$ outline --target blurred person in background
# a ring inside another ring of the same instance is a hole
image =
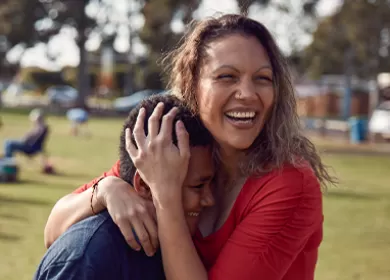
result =
[[[71,124],[70,134],[74,136],[79,136],[77,135],[83,134],[86,136],[90,136],[90,133],[87,126],[89,118],[89,115],[86,109],[80,108],[72,108],[67,111],[67,117]]]
[[[4,157],[8,158],[12,158],[18,152],[26,155],[31,156],[37,153],[44,153],[44,146],[49,130],[49,128],[45,120],[44,112],[40,109],[33,109],[29,115],[29,119],[32,124],[31,130],[27,132],[25,136],[21,140],[10,139],[5,141],[4,146]]]

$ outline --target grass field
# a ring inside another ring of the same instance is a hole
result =
[[[90,121],[91,139],[70,137],[68,123],[62,118],[50,117],[51,132],[48,147],[53,163],[60,174],[53,176],[40,174],[39,158],[17,157],[22,169],[20,183],[10,184],[0,184],[0,279],[5,280],[31,279],[36,267],[45,251],[43,244],[43,229],[51,208],[57,199],[111,167],[117,157],[117,146],[122,121],[118,119],[94,119]],[[324,198],[325,231],[323,243],[321,247],[316,279],[322,280],[365,279],[389,279],[390,275],[389,257],[390,253],[390,156],[363,156],[332,153],[324,156],[326,163],[332,166],[341,182],[337,188],[330,188]],[[0,130],[0,143],[6,138],[22,136],[29,125],[25,115],[2,113],[1,117],[5,125]]]

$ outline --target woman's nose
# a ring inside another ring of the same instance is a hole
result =
[[[249,101],[255,98],[256,98],[256,87],[253,82],[252,80],[245,79],[245,80],[243,79],[239,85],[237,90],[239,91],[239,95],[240,99],[245,100],[249,100]]]

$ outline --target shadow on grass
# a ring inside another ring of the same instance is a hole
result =
[[[23,221],[23,222],[28,220],[25,217],[19,216],[12,214],[0,214],[0,219],[11,220],[22,221]]]
[[[46,176],[65,178],[70,178],[79,180],[79,179],[87,182],[88,178],[90,178],[91,177],[86,174],[76,173],[71,173],[57,172],[54,174],[48,175]]]
[[[0,195],[0,204],[1,206],[5,206],[7,204],[21,204],[35,206],[46,206],[51,205],[51,203],[47,201],[34,199],[22,198],[17,198],[5,196],[1,194]]]
[[[0,232],[0,240],[4,241],[8,241],[13,242],[17,241],[21,239],[19,236],[13,235],[8,234]]]
[[[386,150],[366,150],[355,148],[351,148],[331,147],[321,146],[318,148],[322,156],[323,155],[340,155],[361,156],[370,156],[385,157],[389,157],[390,153],[390,149]]]
[[[325,197],[336,199],[342,199],[361,200],[377,200],[384,197],[380,194],[376,194],[360,193],[349,191],[328,191],[327,193],[326,191]]]
[[[7,186],[11,187],[13,186],[24,187],[41,188],[58,189],[62,189],[71,190],[75,189],[80,185],[73,185],[68,183],[70,182],[65,181],[61,183],[57,182],[48,182],[41,180],[22,179],[18,181],[10,183],[7,183]]]

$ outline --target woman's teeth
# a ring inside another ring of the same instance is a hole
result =
[[[199,212],[188,212],[187,215],[192,217],[196,217],[199,216]]]
[[[252,111],[244,112],[238,112],[233,111],[225,113],[225,115],[231,118],[240,120],[244,120],[253,119],[256,115],[256,113]]]

